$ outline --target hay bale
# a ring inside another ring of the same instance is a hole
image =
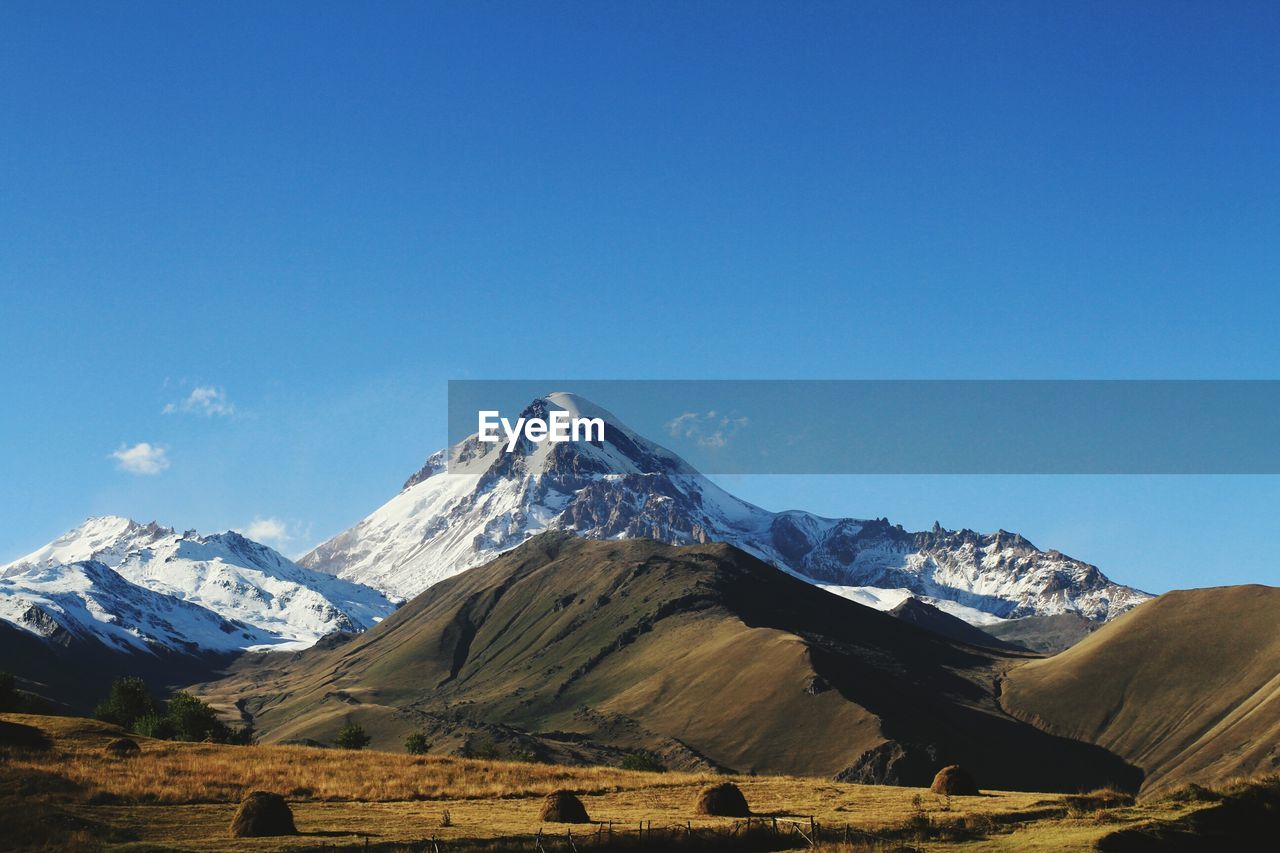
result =
[[[741,790],[734,784],[726,782],[704,789],[700,794],[695,805],[695,813],[713,816],[734,817],[749,817],[751,813],[749,806]]]
[[[558,790],[546,795],[540,814],[540,820],[544,822],[567,823],[589,823],[590,819],[584,805],[576,795],[566,790]]]
[[[977,784],[970,774],[959,765],[948,765],[937,772],[929,790],[936,794],[954,796],[975,796],[980,794]]]
[[[138,743],[132,739],[122,737],[110,741],[104,748],[104,752],[109,756],[125,758],[137,755],[141,753],[141,749]]]
[[[231,837],[266,837],[298,834],[291,811],[283,796],[263,791],[253,791],[244,797],[230,827]]]

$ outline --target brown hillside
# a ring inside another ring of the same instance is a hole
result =
[[[1055,733],[1100,744],[1147,772],[1144,790],[1163,790],[1189,781],[1208,782],[1280,769],[1280,589],[1253,585],[1171,592],[1149,601],[1055,657],[1030,662],[1013,669],[1005,680],[1002,701],[1013,714]]]
[[[526,754],[558,761],[615,763],[632,750],[655,754],[669,768],[822,775],[857,781],[927,785],[941,766],[960,762],[990,786],[1014,790],[1073,790],[1104,783],[1137,785],[1137,773],[1101,749],[1044,734],[1002,712],[991,690],[997,673],[1025,656],[962,645],[816,589],[724,544],[677,548],[647,541],[590,542],[550,533],[489,563],[436,585],[365,635],[296,655],[259,657],[228,678],[199,688],[208,699],[251,716],[262,738],[271,742],[311,739],[328,743],[349,717],[373,734],[375,748],[398,749],[409,732],[424,731],[434,750],[505,756]]]

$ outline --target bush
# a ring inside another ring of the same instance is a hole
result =
[[[413,755],[423,755],[427,753],[431,745],[424,734],[420,732],[415,732],[407,736],[405,742],[405,749],[408,754]]]
[[[358,723],[348,721],[339,732],[335,740],[336,745],[341,748],[355,750],[361,750],[370,743],[371,738]]]
[[[130,729],[136,733],[145,737],[168,740],[174,738],[175,729],[168,717],[158,713],[149,713],[138,719]]]
[[[127,677],[114,682],[107,698],[96,709],[95,718],[119,725],[137,734],[158,739],[199,742],[209,740],[220,743],[252,743],[252,727],[247,727],[236,733],[220,720],[213,708],[190,693],[180,691],[174,694],[167,703],[157,702],[151,695],[144,682],[137,677]]]
[[[252,724],[247,724],[239,728],[231,730],[226,742],[231,745],[251,746],[256,744],[256,733]]]
[[[139,677],[125,677],[114,682],[107,697],[94,711],[94,717],[99,720],[118,725],[132,731],[138,719],[154,714],[163,714],[159,703],[153,698],[145,682]]]
[[[231,734],[229,727],[218,719],[215,711],[211,706],[188,693],[181,691],[174,694],[168,703],[167,718],[174,731],[172,738],[176,740],[198,742],[208,740],[220,743],[226,742]]]

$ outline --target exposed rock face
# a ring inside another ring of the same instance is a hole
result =
[[[864,784],[897,785],[915,787],[922,787],[930,783],[938,764],[938,750],[931,744],[905,744],[891,740],[863,753],[855,763],[835,776],[837,781]]]
[[[769,512],[729,495],[674,454],[631,431],[612,414],[572,394],[555,394],[531,402],[521,416],[544,417],[551,408],[565,409],[573,416],[600,417],[607,423],[603,443],[534,444],[521,437],[514,452],[470,438],[432,455],[396,497],[352,528],[327,541],[300,560],[301,564],[408,598],[443,579],[487,561],[545,530],[564,530],[586,539],[651,538],[674,545],[726,541],[800,577],[822,585],[902,589],[1002,618],[1073,612],[1095,621],[1108,620],[1150,597],[1110,581],[1095,567],[1053,551],[1042,551],[1018,534],[944,530],[939,524],[927,532],[912,533],[886,520],[827,519],[803,511]]]

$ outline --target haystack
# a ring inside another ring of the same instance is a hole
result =
[[[696,813],[713,816],[734,817],[747,817],[751,815],[751,811],[743,793],[736,785],[726,782],[704,789],[700,794],[695,806]]]
[[[291,810],[283,796],[263,791],[253,791],[244,797],[230,827],[231,837],[267,837],[297,834]]]
[[[980,794],[977,784],[970,774],[959,765],[950,765],[941,769],[935,776],[930,789],[932,793],[943,795],[975,796]]]
[[[104,751],[107,755],[117,757],[130,757],[141,753],[141,749],[138,743],[132,739],[123,737],[112,740],[104,747]]]
[[[546,795],[540,814],[540,820],[544,822],[567,823],[589,823],[590,819],[584,805],[575,794],[566,790],[558,790]]]

